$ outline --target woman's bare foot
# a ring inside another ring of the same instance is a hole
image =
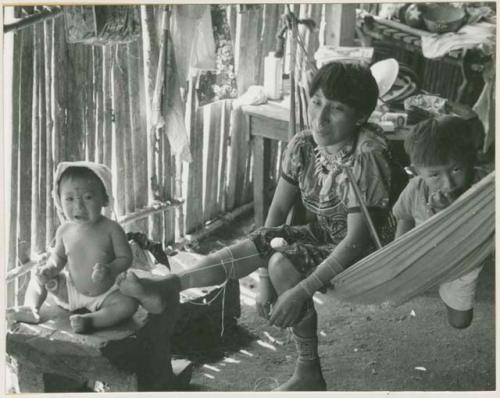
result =
[[[178,294],[180,290],[180,281],[176,274],[170,274],[160,279],[150,279],[137,277],[133,272],[129,272],[118,275],[116,281],[121,292],[125,295],[136,298],[148,312],[157,314],[163,312],[166,308],[170,306],[172,300],[178,301]]]
[[[28,306],[19,306],[17,307],[13,307],[7,308],[6,313],[7,321],[14,322],[22,322],[36,324],[40,323],[40,316],[38,310],[32,307]]]
[[[273,391],[326,391],[326,383],[323,377],[319,360],[297,360],[294,373],[288,381],[278,387]]]
[[[89,316],[76,314],[69,317],[70,323],[72,330],[76,333],[84,334],[90,332],[92,328],[92,320]]]

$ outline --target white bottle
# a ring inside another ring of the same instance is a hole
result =
[[[282,58],[276,58],[274,52],[270,52],[268,56],[265,57],[264,62],[264,91],[268,99],[276,100],[281,98],[282,90]]]

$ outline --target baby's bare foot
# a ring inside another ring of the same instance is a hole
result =
[[[69,317],[70,323],[72,330],[76,333],[84,334],[90,332],[92,328],[92,321],[90,317],[84,315],[80,315],[76,314]]]
[[[20,306],[16,307],[11,307],[6,310],[6,316],[8,321],[13,322],[24,322],[28,323],[37,324],[40,322],[40,316],[38,312],[35,308],[27,306]]]
[[[173,294],[168,294],[175,292],[174,296],[176,297],[179,290],[179,280],[177,276],[173,274],[157,280],[144,278],[140,279],[131,271],[117,277],[116,281],[122,294],[136,298],[147,311],[151,313],[162,313],[169,305]]]

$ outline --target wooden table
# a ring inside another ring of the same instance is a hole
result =
[[[254,160],[253,173],[253,189],[255,225],[260,226],[264,225],[265,220],[268,208],[271,201],[270,188],[270,146],[271,140],[275,140],[288,142],[289,138],[288,126],[289,116],[288,100],[280,102],[270,102],[260,105],[246,105],[242,106],[242,110],[246,117],[250,135]],[[402,143],[409,129],[399,129],[392,133],[386,134],[392,151],[405,163],[405,157]]]

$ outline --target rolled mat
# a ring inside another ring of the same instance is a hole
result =
[[[420,225],[389,244],[359,261],[332,279],[333,290],[332,295],[340,299],[356,303],[369,304],[388,302],[395,305],[399,305],[431,288],[444,282],[453,280],[482,265],[488,256],[494,252],[495,238],[495,194],[494,171],[468,190],[451,205]]]

